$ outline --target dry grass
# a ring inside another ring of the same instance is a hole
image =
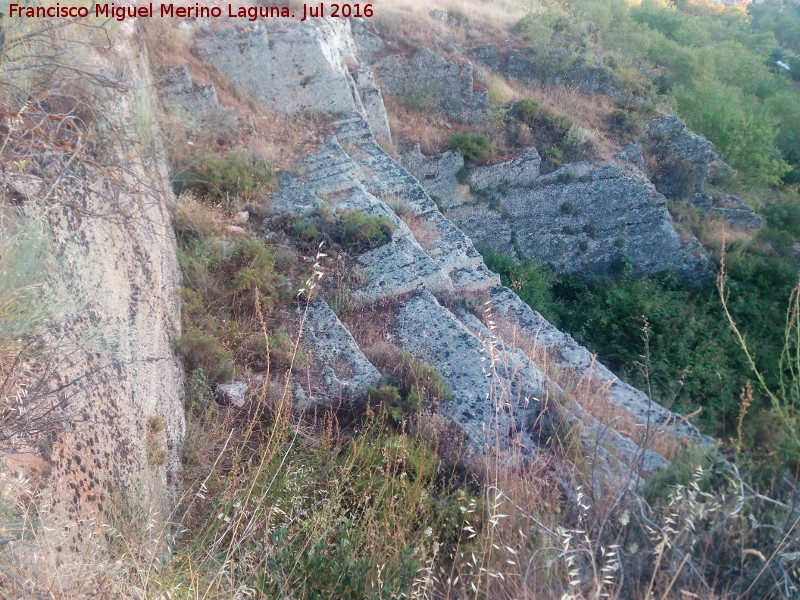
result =
[[[416,240],[425,252],[434,249],[441,238],[441,233],[435,224],[420,215],[409,215],[401,217],[402,219],[411,230]]]
[[[389,94],[384,94],[384,101],[387,110],[391,132],[395,144],[403,146],[419,143],[421,151],[426,154],[435,154],[447,150],[447,138],[455,132],[472,130],[466,126],[458,123],[435,111],[422,111],[410,107],[397,98]]]
[[[435,47],[451,42],[463,43],[467,41],[466,32],[470,31],[469,43],[479,44],[495,40],[500,35],[508,35],[508,29],[525,14],[524,9],[517,1],[505,0],[481,3],[464,0],[451,0],[433,4],[420,0],[401,0],[397,2],[386,0],[379,0],[375,4],[376,22],[384,37],[393,43],[409,47]],[[470,22],[469,27],[453,27],[432,17],[429,13],[434,9],[442,10],[462,22],[466,17]]]
[[[500,337],[513,348],[521,350],[557,385],[564,391],[566,400],[574,400],[588,413],[602,424],[615,430],[641,447],[651,449],[671,460],[683,446],[674,434],[675,423],[649,426],[626,409],[610,401],[609,396],[613,381],[593,379],[593,365],[582,374],[560,366],[556,357],[557,349],[543,347],[534,339],[522,332],[503,315],[493,314],[492,320]]]
[[[620,149],[608,124],[607,117],[617,107],[613,99],[604,94],[580,89],[564,85],[549,85],[537,82],[525,84],[504,78],[495,74],[488,79],[503,95],[511,100],[532,99],[540,103],[543,109],[557,115],[566,115],[578,126],[589,130],[594,136],[594,147],[598,160],[610,161]]]

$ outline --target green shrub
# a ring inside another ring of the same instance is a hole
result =
[[[394,228],[389,218],[381,215],[370,215],[360,211],[347,209],[339,212],[325,220],[325,228],[333,240],[344,248],[361,252],[370,250],[386,244],[390,241]]]
[[[320,234],[315,222],[309,218],[298,218],[293,221],[292,225],[295,235],[304,240],[311,242],[316,240]]]
[[[177,174],[174,178],[174,186],[177,193],[188,192],[215,202],[219,202],[234,197],[246,199],[253,198],[267,189],[273,181],[273,170],[262,163],[252,161],[244,150],[236,149],[223,156],[214,154],[205,156]]]
[[[567,200],[560,205],[559,210],[563,215],[572,215],[577,213],[578,209],[572,201]]]
[[[541,154],[541,157],[553,166],[556,167],[560,166],[562,163],[564,158],[564,154],[562,150],[557,147],[551,146],[544,149]]]
[[[489,155],[493,149],[491,141],[487,136],[481,134],[469,132],[471,133],[459,133],[451,135],[448,141],[449,147],[455,150],[468,159],[473,160],[479,158],[483,158]]]
[[[51,265],[49,241],[44,229],[33,220],[22,218],[16,222],[12,219],[0,217],[0,356],[8,349],[22,350],[27,346],[33,348],[31,341],[43,331],[48,320],[61,311],[57,303],[64,303],[63,299],[47,293],[48,276]],[[0,210],[5,210],[5,206],[0,203]]]
[[[279,296],[277,285],[283,280],[275,271],[273,254],[259,238],[237,238],[232,240],[197,237],[179,238],[178,257],[183,276],[183,287],[181,292],[183,299],[182,317],[184,333],[177,346],[184,356],[189,371],[202,368],[212,382],[232,377],[234,357],[251,357],[263,361],[264,357],[251,345],[239,322],[249,320],[256,312],[256,291],[260,304],[257,308],[265,313],[275,305]]]
[[[456,179],[459,184],[465,185],[469,183],[470,177],[470,172],[468,168],[464,166],[459,169],[456,173]]]
[[[452,399],[452,391],[436,368],[416,358],[409,352],[399,349],[394,356],[394,365],[388,374],[392,383],[369,392],[369,399],[372,404],[385,407],[388,415],[394,423],[401,423],[408,417],[418,412],[423,406],[436,407],[441,403]]]
[[[512,113],[519,119],[525,121],[532,121],[538,117],[542,111],[540,104],[534,100],[528,99],[522,99],[515,103],[512,108]]]
[[[207,373],[212,381],[219,381],[229,379],[234,375],[234,356],[233,351],[225,346],[219,336],[213,335],[201,329],[193,327],[183,333],[178,342],[178,347],[187,365],[188,370],[193,371],[200,369]]]
[[[617,109],[610,113],[608,120],[610,126],[624,139],[631,139],[636,138],[641,135],[642,129],[640,117],[636,112]]]

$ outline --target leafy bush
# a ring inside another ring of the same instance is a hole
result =
[[[558,167],[562,164],[564,157],[564,153],[560,148],[556,147],[546,147],[541,153],[541,157],[549,163],[554,167]]]
[[[512,108],[512,113],[521,120],[526,121],[532,121],[538,117],[542,111],[540,104],[534,100],[528,99],[522,99],[515,103]]]
[[[223,201],[233,197],[250,199],[267,189],[273,181],[274,175],[273,170],[262,163],[254,162],[243,149],[236,149],[223,156],[214,154],[205,156],[177,174],[174,179],[174,185],[177,193],[188,192],[215,202]]]
[[[387,217],[380,215],[370,215],[360,211],[347,209],[323,218],[323,228],[331,236],[332,240],[344,248],[362,252],[376,248],[389,242],[395,227]]]
[[[491,141],[487,136],[481,134],[469,132],[471,133],[459,133],[451,135],[448,141],[449,147],[455,150],[468,159],[473,160],[479,158],[483,158],[489,155],[493,149]]]
[[[369,398],[371,403],[384,407],[392,421],[396,423],[401,423],[407,418],[418,412],[424,406],[436,408],[440,403],[452,400],[452,392],[439,371],[430,365],[416,358],[409,352],[402,350],[397,350],[393,359],[393,366],[390,371],[390,380],[394,384],[377,388],[369,393]]]
[[[642,129],[640,117],[636,112],[617,109],[610,113],[608,120],[611,127],[620,134],[623,139],[632,139],[641,135]]]
[[[184,333],[177,345],[183,354],[189,371],[202,368],[212,382],[227,379],[233,375],[234,358],[240,355],[258,354],[258,348],[248,349],[247,338],[239,322],[250,319],[256,310],[267,311],[275,305],[279,297],[277,285],[282,279],[275,271],[273,254],[259,238],[238,238],[234,240],[197,237],[179,237],[178,257],[183,275],[183,311]],[[263,354],[254,358],[263,360]],[[256,296],[260,304],[256,308]]]

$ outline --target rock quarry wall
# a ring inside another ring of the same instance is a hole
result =
[[[52,189],[50,181],[31,175],[23,188],[17,187],[16,197],[26,211],[44,216],[50,232],[63,287],[59,300],[75,308],[73,316],[50,334],[60,353],[45,382],[52,396],[65,404],[63,426],[51,436],[45,449],[41,498],[50,518],[55,517],[59,526],[45,528],[54,570],[44,575],[55,577],[56,566],[62,567],[61,584],[68,587],[68,571],[80,562],[82,553],[102,552],[100,525],[123,506],[144,517],[161,523],[173,509],[184,433],[183,369],[174,347],[180,328],[178,292],[180,277],[168,206],[172,198],[166,164],[137,127],[137,104],[152,86],[145,52],[133,23],[125,23],[118,32],[113,49],[117,56],[126,57],[126,70],[98,67],[113,83],[113,88],[98,94],[104,106],[92,127],[97,143],[93,156],[71,162],[72,170]]]
[[[387,218],[394,226],[389,242],[352,257],[358,276],[350,295],[357,308],[357,320],[379,319],[391,344],[406,350],[436,367],[452,388],[454,399],[441,407],[441,412],[461,429],[475,452],[494,447],[524,455],[537,452],[537,433],[534,426],[544,406],[563,399],[560,417],[581,424],[586,444],[593,444],[609,475],[626,473],[637,464],[647,473],[668,463],[666,459],[624,432],[605,425],[574,401],[567,401],[558,382],[548,375],[554,369],[603,390],[604,403],[639,423],[652,423],[654,428],[670,428],[670,436],[705,441],[695,428],[616,378],[568,335],[557,330],[504,286],[485,265],[473,242],[490,238],[535,257],[543,248],[552,262],[564,270],[601,272],[610,268],[621,249],[609,247],[608,239],[624,237],[642,272],[673,269],[695,278],[705,261],[673,231],[665,200],[635,166],[582,164],[541,177],[538,154],[533,147],[511,162],[472,171],[472,187],[495,193],[499,207],[472,206],[462,215],[464,193],[453,177],[464,161],[451,153],[431,158],[418,154],[403,159],[411,172],[380,148],[373,115],[385,113],[375,97],[369,109],[362,98],[347,94],[360,60],[347,23],[342,22],[335,36],[327,23],[298,32],[260,31],[232,39],[198,38],[210,61],[246,95],[269,109],[295,101],[291,96],[300,74],[320,73],[321,46],[334,45],[351,60],[352,70],[336,67],[335,61],[324,64],[325,93],[300,93],[303,109],[337,114],[324,143],[302,160],[296,174],[283,174],[264,223],[268,231],[287,218],[313,218],[323,204],[332,211],[357,210]],[[381,378],[348,328],[321,298],[309,308],[305,338],[321,374],[301,397],[304,407],[363,393]],[[410,57],[379,61],[380,41],[355,21],[356,37],[364,43],[380,82],[396,93],[422,73],[452,99],[460,99],[459,110],[481,105],[464,79],[464,63],[451,63],[424,49]],[[279,50],[292,57],[291,81],[268,85],[277,73],[255,83],[250,66],[270,59]],[[567,221],[580,228],[580,239],[564,231]],[[454,299],[481,299],[481,311]],[[504,325],[499,330],[482,311],[486,308]],[[454,76],[435,79],[429,74],[434,68]],[[437,202],[443,205],[453,221],[440,212]],[[403,206],[404,220],[392,207]],[[579,242],[589,239],[587,251]]]

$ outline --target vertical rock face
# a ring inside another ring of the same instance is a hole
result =
[[[96,155],[75,159],[72,175],[61,180],[54,193],[45,198],[51,183],[42,181],[26,200],[26,209],[46,215],[59,267],[58,275],[68,293],[63,302],[78,306],[77,316],[52,335],[60,343],[57,370],[47,385],[55,397],[66,399],[64,430],[54,435],[48,447],[49,475],[43,498],[62,525],[50,530],[52,548],[67,555],[54,561],[69,566],[79,553],[99,550],[91,531],[125,506],[161,521],[173,510],[184,428],[182,366],[174,348],[180,327],[178,293],[180,277],[168,206],[171,196],[165,164],[137,129],[136,102],[152,86],[141,50],[134,45],[132,28],[127,24],[119,30],[114,53],[127,58],[128,71],[115,74],[115,89],[98,92],[97,120],[92,126],[97,154],[102,153],[105,166],[99,169]]]
[[[392,55],[376,60],[374,66],[381,84],[386,91],[401,97],[411,105],[421,109],[439,109],[451,116],[465,120],[480,121],[485,119],[489,108],[488,92],[475,89],[476,73],[472,63],[448,60],[427,48],[422,48],[409,60],[405,55]]]
[[[388,122],[379,89],[375,86],[370,70],[358,70],[357,51],[351,33],[349,20],[324,18],[302,23],[288,20],[251,30],[231,27],[211,34],[199,34],[196,38],[196,47],[203,58],[229,79],[236,89],[271,112],[292,115],[306,111],[336,114],[358,112],[366,118],[375,136],[380,139],[389,138]]]
[[[428,158],[416,152],[408,153],[403,160],[431,194],[441,194],[444,213],[481,247],[552,265],[559,272],[606,274],[618,268],[623,260],[629,260],[633,274],[642,275],[670,271],[688,281],[702,281],[708,274],[707,260],[700,244],[693,238],[682,239],[673,227],[665,199],[627,156],[624,162],[597,167],[584,163],[567,166],[543,176],[539,175],[540,158],[535,149],[526,149],[514,160],[486,167],[475,168],[468,174],[471,193],[458,188],[456,179],[459,163],[449,159],[450,153]]]

